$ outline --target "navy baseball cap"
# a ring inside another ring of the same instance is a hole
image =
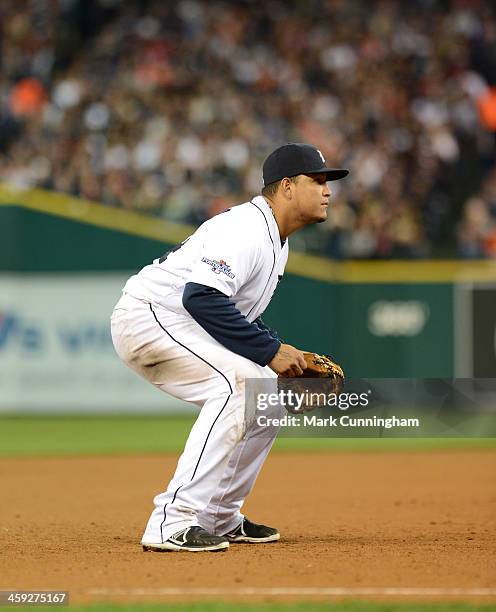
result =
[[[263,181],[265,186],[282,179],[286,177],[290,177],[302,174],[309,174],[326,173],[328,181],[338,180],[348,175],[349,171],[345,169],[337,169],[327,167],[325,159],[322,153],[315,147],[311,145],[302,143],[288,143],[274,150],[266,159],[263,165]]]

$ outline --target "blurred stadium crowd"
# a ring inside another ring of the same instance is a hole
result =
[[[294,237],[294,247],[339,258],[425,257],[430,256],[496,257],[496,2],[489,0],[310,0],[220,1],[180,0],[6,0],[1,2],[0,178],[21,186],[36,186],[82,196],[114,206],[136,209],[172,220],[197,223],[261,190],[261,161],[274,147],[289,141],[306,141],[317,145],[333,165],[351,168],[349,180],[331,184],[335,202],[329,221]]]

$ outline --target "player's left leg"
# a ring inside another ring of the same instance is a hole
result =
[[[241,509],[245,499],[251,491],[267,456],[273,444],[277,431],[273,428],[263,428],[258,425],[257,420],[253,419],[243,437],[233,450],[218,487],[208,506],[198,517],[199,524],[211,533],[222,535],[230,532],[242,524],[244,519]],[[268,542],[279,538],[279,534],[275,530],[265,533]],[[276,376],[268,367],[263,369],[263,375],[267,378],[272,378]]]

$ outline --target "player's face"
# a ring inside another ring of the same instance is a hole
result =
[[[297,199],[297,204],[301,218],[306,224],[322,222],[326,220],[331,192],[329,188],[325,173],[318,174],[300,175],[295,185],[295,192]]]

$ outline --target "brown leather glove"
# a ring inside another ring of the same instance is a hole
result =
[[[303,379],[310,378],[317,378],[328,379],[325,386],[326,393],[331,394],[333,393],[338,394],[342,391],[345,379],[343,369],[328,355],[320,355],[315,353],[305,352],[303,353],[307,366],[301,376],[297,376],[292,373],[287,373],[278,376],[278,390],[291,390],[296,393],[305,393],[307,389]],[[314,405],[305,404],[302,409],[307,411],[318,407],[318,404]]]

